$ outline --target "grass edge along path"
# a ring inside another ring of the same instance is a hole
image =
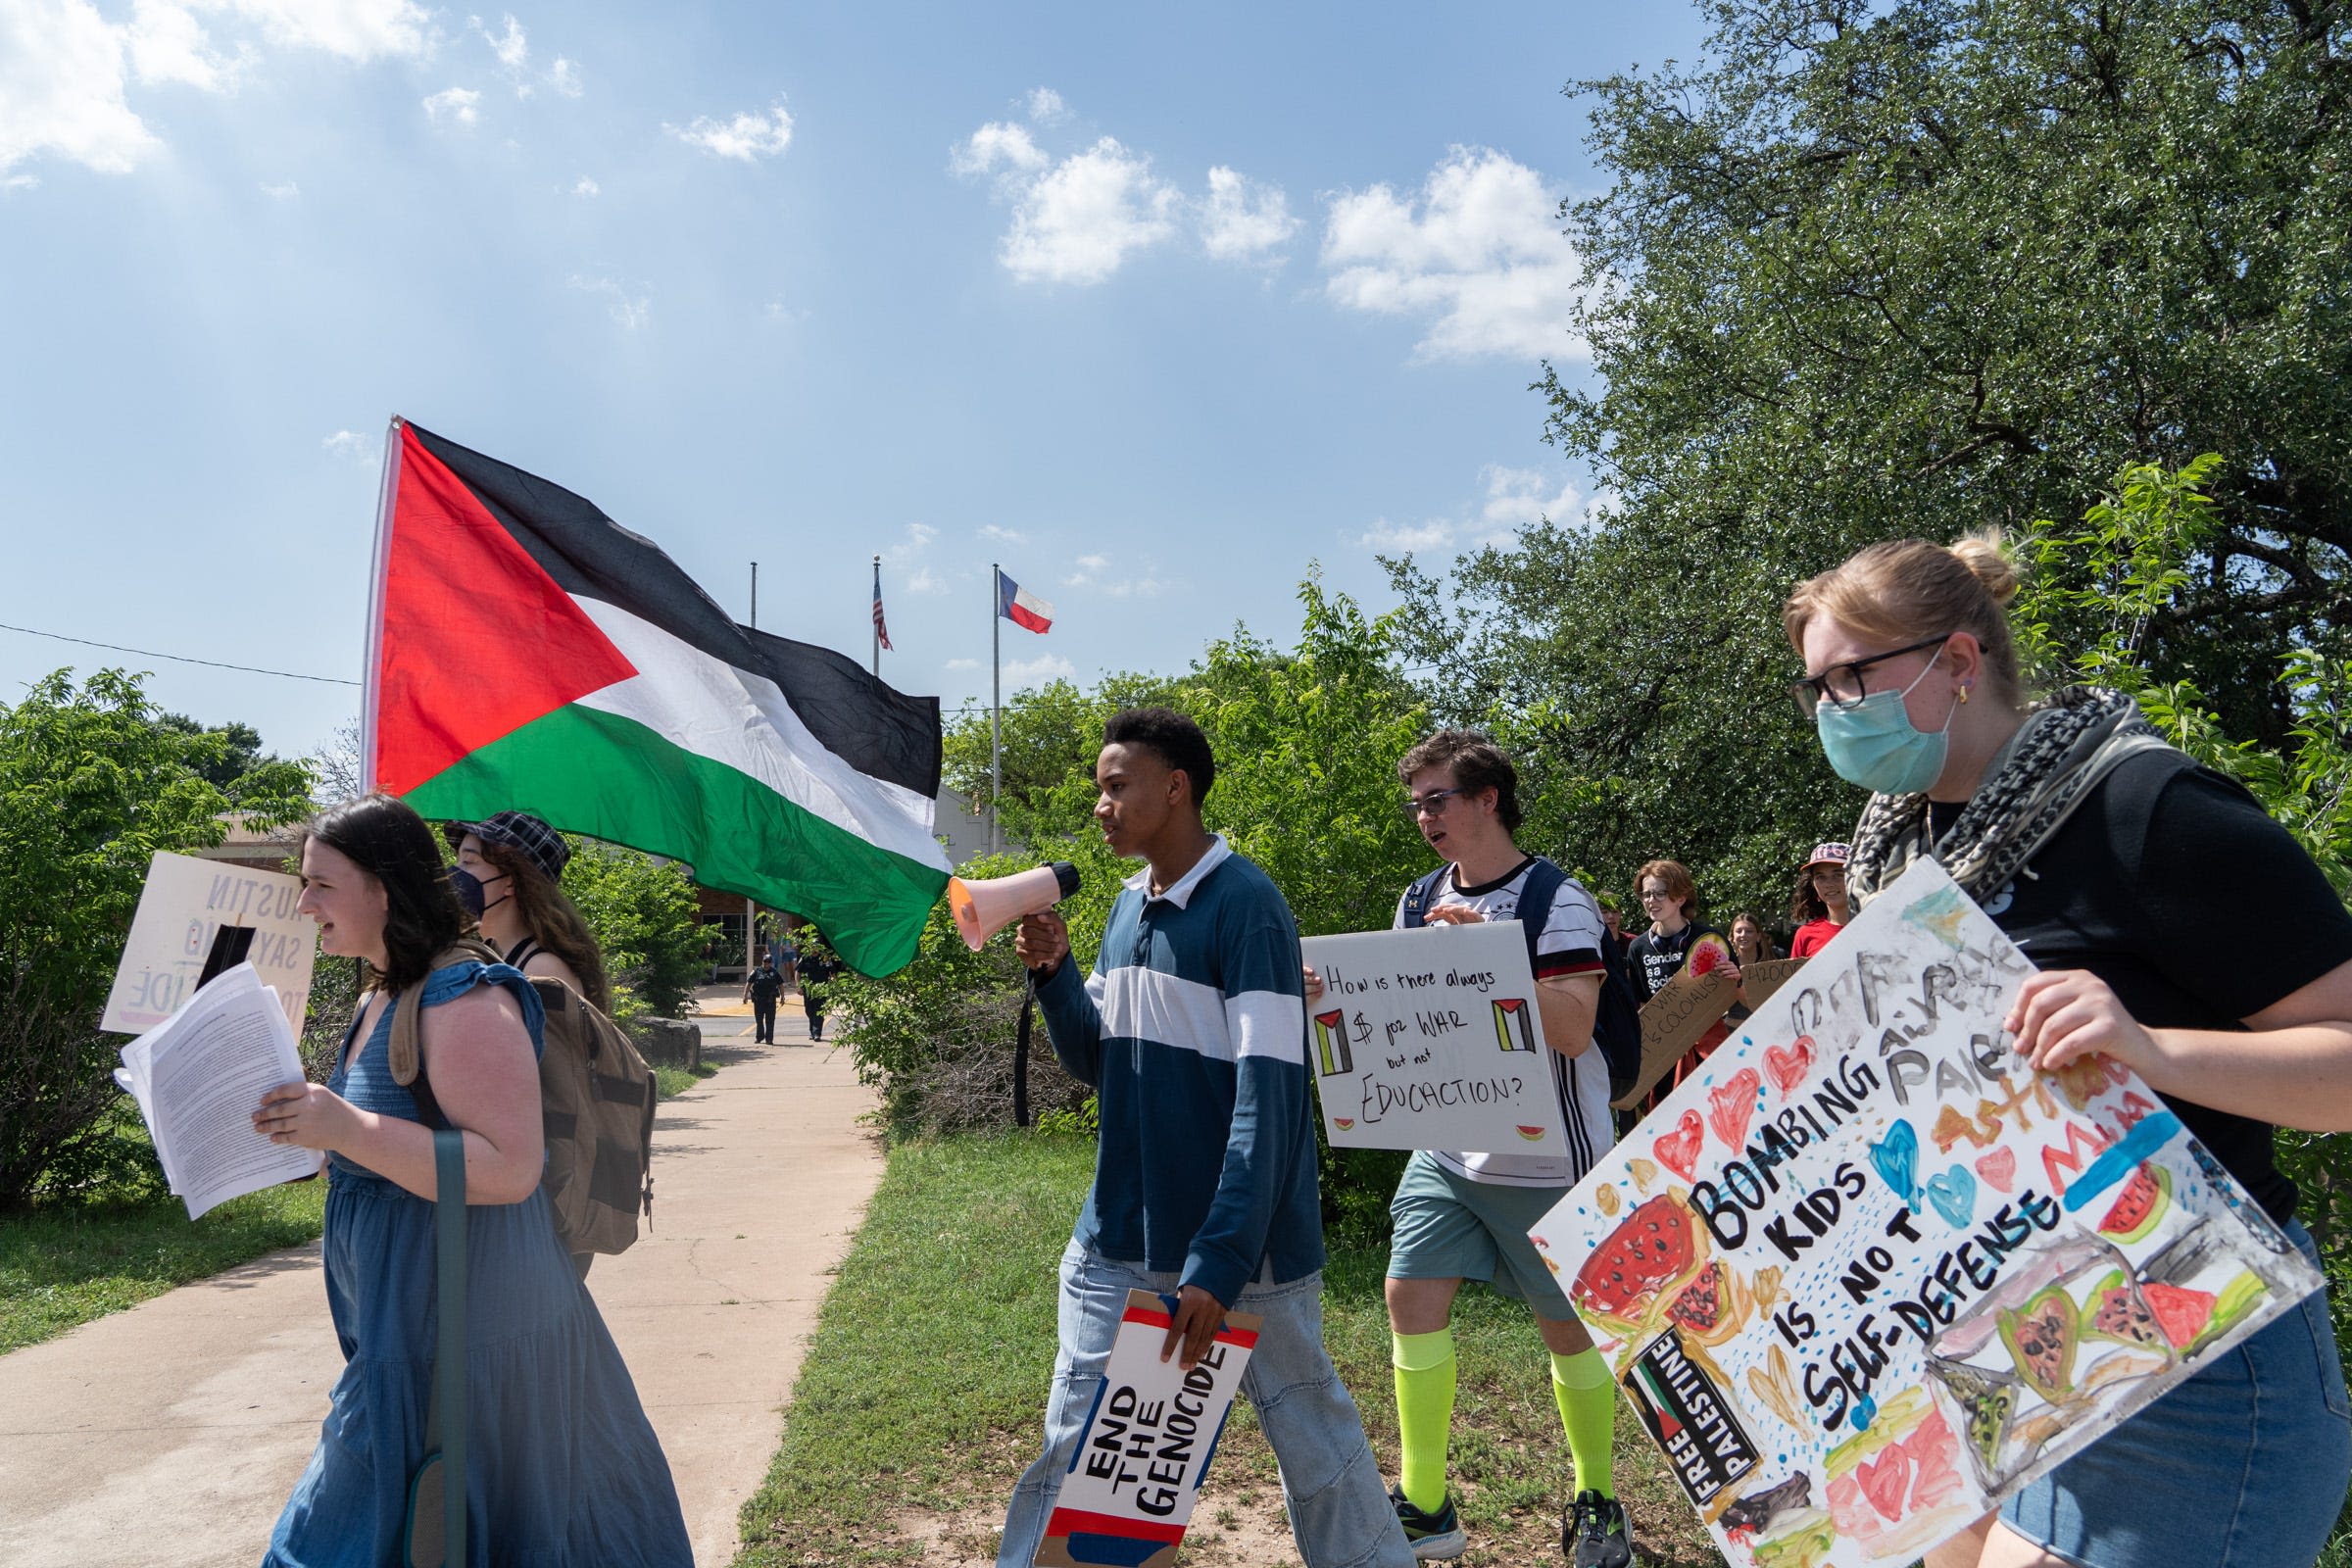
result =
[[[307,1244],[321,1235],[326,1181],[313,1180],[276,1186],[227,1201],[192,1223],[180,1199],[159,1196],[132,1201],[42,1204],[23,1213],[0,1216],[0,1354],[43,1342],[84,1324],[282,1249]],[[710,1078],[720,1068],[709,1063],[697,1068],[656,1067],[659,1098],[665,1101]],[[145,1145],[145,1135],[134,1114],[128,1136]]]
[[[926,1548],[908,1528],[952,1518],[958,1562],[985,1559],[1013,1481],[1036,1453],[1054,1352],[1056,1265],[1092,1172],[1092,1139],[1003,1133],[900,1143],[821,1309],[766,1480],[744,1507],[738,1568],[811,1568],[923,1561]],[[1570,1476],[1544,1350],[1523,1305],[1470,1287],[1456,1308],[1455,1331],[1462,1369],[1452,1450],[1453,1472],[1472,1544],[1463,1568],[1558,1559],[1557,1520]],[[1326,1273],[1325,1341],[1359,1405],[1386,1478],[1396,1476],[1396,1445],[1382,1280],[1386,1245],[1336,1247]],[[1694,1568],[1722,1562],[1629,1411],[1620,1403],[1616,1474],[1647,1564]],[[1239,1405],[1221,1444],[1183,1560],[1220,1562],[1213,1524],[1235,1507],[1280,1510],[1275,1464],[1250,1412]]]

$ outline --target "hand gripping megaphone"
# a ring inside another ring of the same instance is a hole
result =
[[[1079,873],[1071,862],[1059,861],[1005,877],[970,880],[952,877],[947,890],[951,910],[958,930],[971,950],[978,952],[989,937],[1021,916],[1045,911],[1060,899],[1075,893],[1080,885]]]

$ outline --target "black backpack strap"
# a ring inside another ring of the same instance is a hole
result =
[[[1426,913],[1444,880],[1451,870],[1450,864],[1443,864],[1410,885],[1403,896],[1400,915],[1401,929],[1415,929],[1426,925]]]
[[[1538,856],[1527,873],[1516,907],[1516,916],[1522,924],[1532,974],[1538,967],[1540,938],[1548,921],[1558,892],[1568,879],[1564,871],[1546,858]]]

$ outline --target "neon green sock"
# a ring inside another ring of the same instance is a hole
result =
[[[1456,1363],[1450,1327],[1418,1335],[1392,1334],[1392,1356],[1395,1373],[1401,1454],[1400,1490],[1415,1507],[1434,1514],[1446,1501],[1449,1430],[1456,1393]]]
[[[1578,1492],[1592,1490],[1608,1498],[1614,1495],[1612,1473],[1615,1397],[1607,1360],[1596,1348],[1568,1355],[1549,1355],[1555,1401],[1561,1415],[1575,1470],[1575,1487]]]

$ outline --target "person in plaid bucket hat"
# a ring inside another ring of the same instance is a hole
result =
[[[572,852],[560,833],[538,816],[516,810],[501,810],[480,821],[445,822],[442,832],[457,854],[454,879],[462,902],[475,918],[483,938],[527,975],[557,978],[601,1010],[610,1011],[611,994],[601,952],[587,923],[558,882]]]
[[[1800,870],[1790,903],[1790,917],[1798,922],[1789,950],[1790,958],[1807,958],[1827,945],[1853,916],[1846,889],[1846,870],[1852,848],[1844,842],[1825,842],[1817,845]]]

